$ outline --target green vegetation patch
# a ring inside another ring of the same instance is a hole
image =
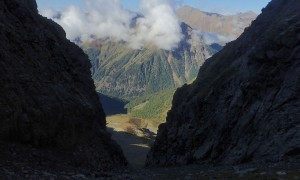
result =
[[[127,109],[129,114],[132,116],[143,119],[154,119],[161,122],[164,122],[166,118],[167,114],[167,113],[170,109],[172,105],[172,100],[176,89],[172,88],[173,89],[169,89],[153,94],[140,97],[132,101],[125,106]]]

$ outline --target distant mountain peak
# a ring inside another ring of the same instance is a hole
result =
[[[252,21],[256,18],[257,15],[253,12],[251,11],[243,13],[239,13],[232,15],[224,15],[216,13],[202,11],[199,9],[185,5],[177,10],[177,15],[180,20],[195,29],[207,32],[217,33],[224,36],[233,36],[237,37],[242,33],[244,29],[250,25]]]

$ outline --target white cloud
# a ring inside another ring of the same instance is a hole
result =
[[[136,36],[130,40],[132,40],[131,44],[137,47],[143,45],[143,43],[151,42],[163,49],[171,49],[176,47],[178,42],[182,39],[180,24],[175,14],[172,6],[170,6],[170,2],[166,0],[142,0],[141,4],[141,8],[144,15],[144,17],[137,20],[137,24],[138,30],[134,36]]]
[[[233,35],[228,36],[224,36],[216,33],[210,32],[208,32],[198,31],[198,34],[203,37],[203,38],[205,42],[205,43],[210,45],[215,43],[223,45],[224,44],[231,41],[235,40],[237,37]]]
[[[118,41],[122,40],[127,42],[134,48],[140,48],[148,44],[154,44],[160,48],[169,50],[176,47],[182,37],[181,32],[180,24],[174,12],[174,1],[166,0],[142,0],[140,5],[143,16],[138,18],[136,22],[136,27],[131,27],[131,21],[133,17],[133,13],[130,12],[122,7],[119,0],[85,0],[85,7],[81,9],[75,6],[71,6],[61,12],[59,17],[57,14],[59,13],[49,9],[42,11],[42,15],[51,18],[63,27],[67,34],[67,38],[74,41],[74,40],[79,38],[83,41],[87,41],[91,40],[91,37],[95,38],[108,38],[110,37]]]

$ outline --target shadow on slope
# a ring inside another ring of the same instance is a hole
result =
[[[107,116],[107,127],[108,131],[112,134],[112,138],[120,145],[123,150],[123,152],[129,163],[133,168],[141,168],[144,166],[146,158],[151,146],[154,142],[158,126],[160,123],[155,121],[139,119],[128,115],[116,115],[112,116]]]
[[[217,52],[222,50],[223,48],[223,46],[217,43],[214,43],[209,46]]]
[[[139,137],[139,136],[129,132],[116,131],[112,128],[107,128],[108,132],[112,133],[112,137],[122,148],[123,152],[129,163],[133,168],[141,168],[145,165],[146,157],[150,149],[150,145],[153,143],[154,139],[154,134],[152,134],[152,139],[145,137]]]
[[[104,110],[105,114],[109,116],[110,115],[123,114],[127,114],[127,109],[125,107],[126,102],[123,101],[119,99],[107,96],[103,94],[99,93],[98,94],[98,95],[102,104],[102,106]]]

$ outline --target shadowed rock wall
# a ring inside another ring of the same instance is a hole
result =
[[[105,115],[103,111],[92,80],[90,70],[91,65],[87,57],[81,49],[66,39],[65,31],[54,22],[43,17],[38,14],[36,2],[32,0],[0,0],[0,139],[1,143],[21,143],[39,148],[63,151],[65,154],[61,156],[60,162],[70,161],[71,167],[74,159],[79,162],[76,166],[83,166],[98,170],[126,164],[120,147],[110,139],[110,135],[106,131]],[[21,157],[26,161],[30,154]]]
[[[206,163],[235,164],[250,162],[274,162],[290,160],[299,158],[300,152],[300,47],[300,1],[292,0],[273,0],[269,4],[252,24],[237,40],[225,46],[223,50],[208,60],[201,68],[196,81],[191,85],[182,87],[175,93],[172,110],[168,113],[167,122],[160,126],[156,141],[148,156],[147,165],[152,166],[161,165],[161,166],[181,164]]]

